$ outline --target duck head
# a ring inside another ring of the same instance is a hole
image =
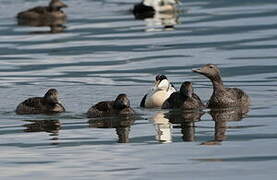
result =
[[[161,90],[168,89],[170,85],[170,83],[165,75],[158,75],[157,74],[155,83],[154,85],[155,89],[159,89]]]
[[[130,102],[126,94],[119,94],[115,100],[114,103],[114,108],[117,109],[122,109],[130,107]]]
[[[59,94],[57,90],[55,89],[49,89],[45,95],[44,94],[44,99],[45,97],[46,101],[52,104],[60,103],[59,98]]]
[[[192,83],[188,81],[187,81],[183,83],[182,84],[180,90],[180,94],[185,97],[192,97],[193,91]]]
[[[221,82],[220,75],[220,71],[218,67],[216,65],[212,64],[207,64],[202,67],[198,69],[193,69],[192,71],[203,75],[212,80],[212,81],[216,81],[220,80]]]
[[[51,0],[49,4],[49,7],[54,10],[60,10],[62,8],[67,8],[68,6],[61,1],[59,0]]]

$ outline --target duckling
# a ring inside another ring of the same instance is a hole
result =
[[[140,106],[140,107],[149,108],[161,107],[166,99],[174,92],[176,92],[176,90],[172,84],[169,81],[165,75],[157,75],[156,78],[154,85],[150,90],[143,98],[141,101]]]
[[[37,97],[29,98],[24,101],[17,106],[16,111],[17,114],[48,114],[65,112],[65,109],[59,100],[59,94],[57,90],[55,89],[49,89],[45,95],[43,96],[45,97]]]
[[[185,110],[192,109],[196,109],[205,107],[200,98],[195,94],[193,90],[192,83],[187,81],[181,84],[180,91],[172,93],[168,99],[163,103],[162,108],[162,109],[175,108],[181,108]]]
[[[213,85],[213,93],[208,102],[208,108],[224,108],[242,106],[249,106],[250,104],[250,97],[242,90],[238,88],[225,88],[222,81],[219,68],[216,65],[212,64],[206,64],[206,65],[202,67],[199,69],[193,69],[192,71],[203,75],[210,79]]]
[[[115,100],[113,101],[103,101],[96,104],[91,107],[87,112],[87,117],[90,118],[107,116],[116,115],[131,115],[135,114],[134,110],[130,107],[130,102],[126,94],[119,94]]]
[[[27,10],[19,13],[17,14],[17,18],[20,19],[53,19],[62,18],[66,18],[66,14],[60,9],[63,8],[69,7],[61,1],[59,0],[51,0],[48,6],[38,6]]]

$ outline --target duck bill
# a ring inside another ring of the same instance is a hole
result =
[[[201,70],[202,69],[192,69],[192,71],[200,74],[203,74]]]

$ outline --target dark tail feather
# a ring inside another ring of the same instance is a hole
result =
[[[143,98],[140,103],[140,107],[145,107],[145,102],[147,95],[147,93]]]

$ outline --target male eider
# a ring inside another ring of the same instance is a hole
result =
[[[49,89],[45,95],[43,96],[45,97],[37,97],[29,98],[24,101],[17,106],[16,111],[17,114],[48,114],[64,112],[66,110],[65,109],[59,100],[59,94],[57,90],[55,89]]]
[[[250,98],[245,92],[240,89],[236,88],[225,88],[223,84],[223,81],[221,80],[220,71],[216,65],[212,64],[208,64],[198,69],[191,70],[194,72],[199,73],[205,76],[210,79],[213,85],[213,93],[208,102],[208,108],[224,108],[242,106],[246,106],[250,105]]]
[[[31,20],[44,19],[53,20],[59,18],[66,18],[66,14],[60,9],[64,8],[69,7],[61,1],[59,0],[51,0],[48,6],[38,6],[27,10],[19,13],[17,14],[17,18],[20,19],[27,19]]]
[[[176,90],[172,84],[169,81],[165,75],[157,75],[156,78],[154,86],[149,91],[143,98],[141,101],[140,106],[146,108],[150,108],[161,107],[166,99],[174,92],[176,92]]]
[[[200,98],[195,94],[193,90],[192,83],[187,81],[181,84],[180,91],[172,93],[168,99],[163,103],[162,108],[162,109],[175,108],[180,108],[184,110],[195,109],[203,108],[205,107]]]
[[[91,107],[87,112],[87,117],[92,118],[97,117],[101,117],[115,115],[132,115],[135,113],[133,109],[130,106],[130,102],[126,94],[119,94],[115,100],[113,101],[103,101],[96,104]]]
[[[154,16],[155,12],[164,13],[171,13],[176,11],[176,5],[177,5],[179,1],[177,0],[143,0],[143,1],[135,5],[133,9],[133,14],[137,17],[145,17],[145,18]]]

